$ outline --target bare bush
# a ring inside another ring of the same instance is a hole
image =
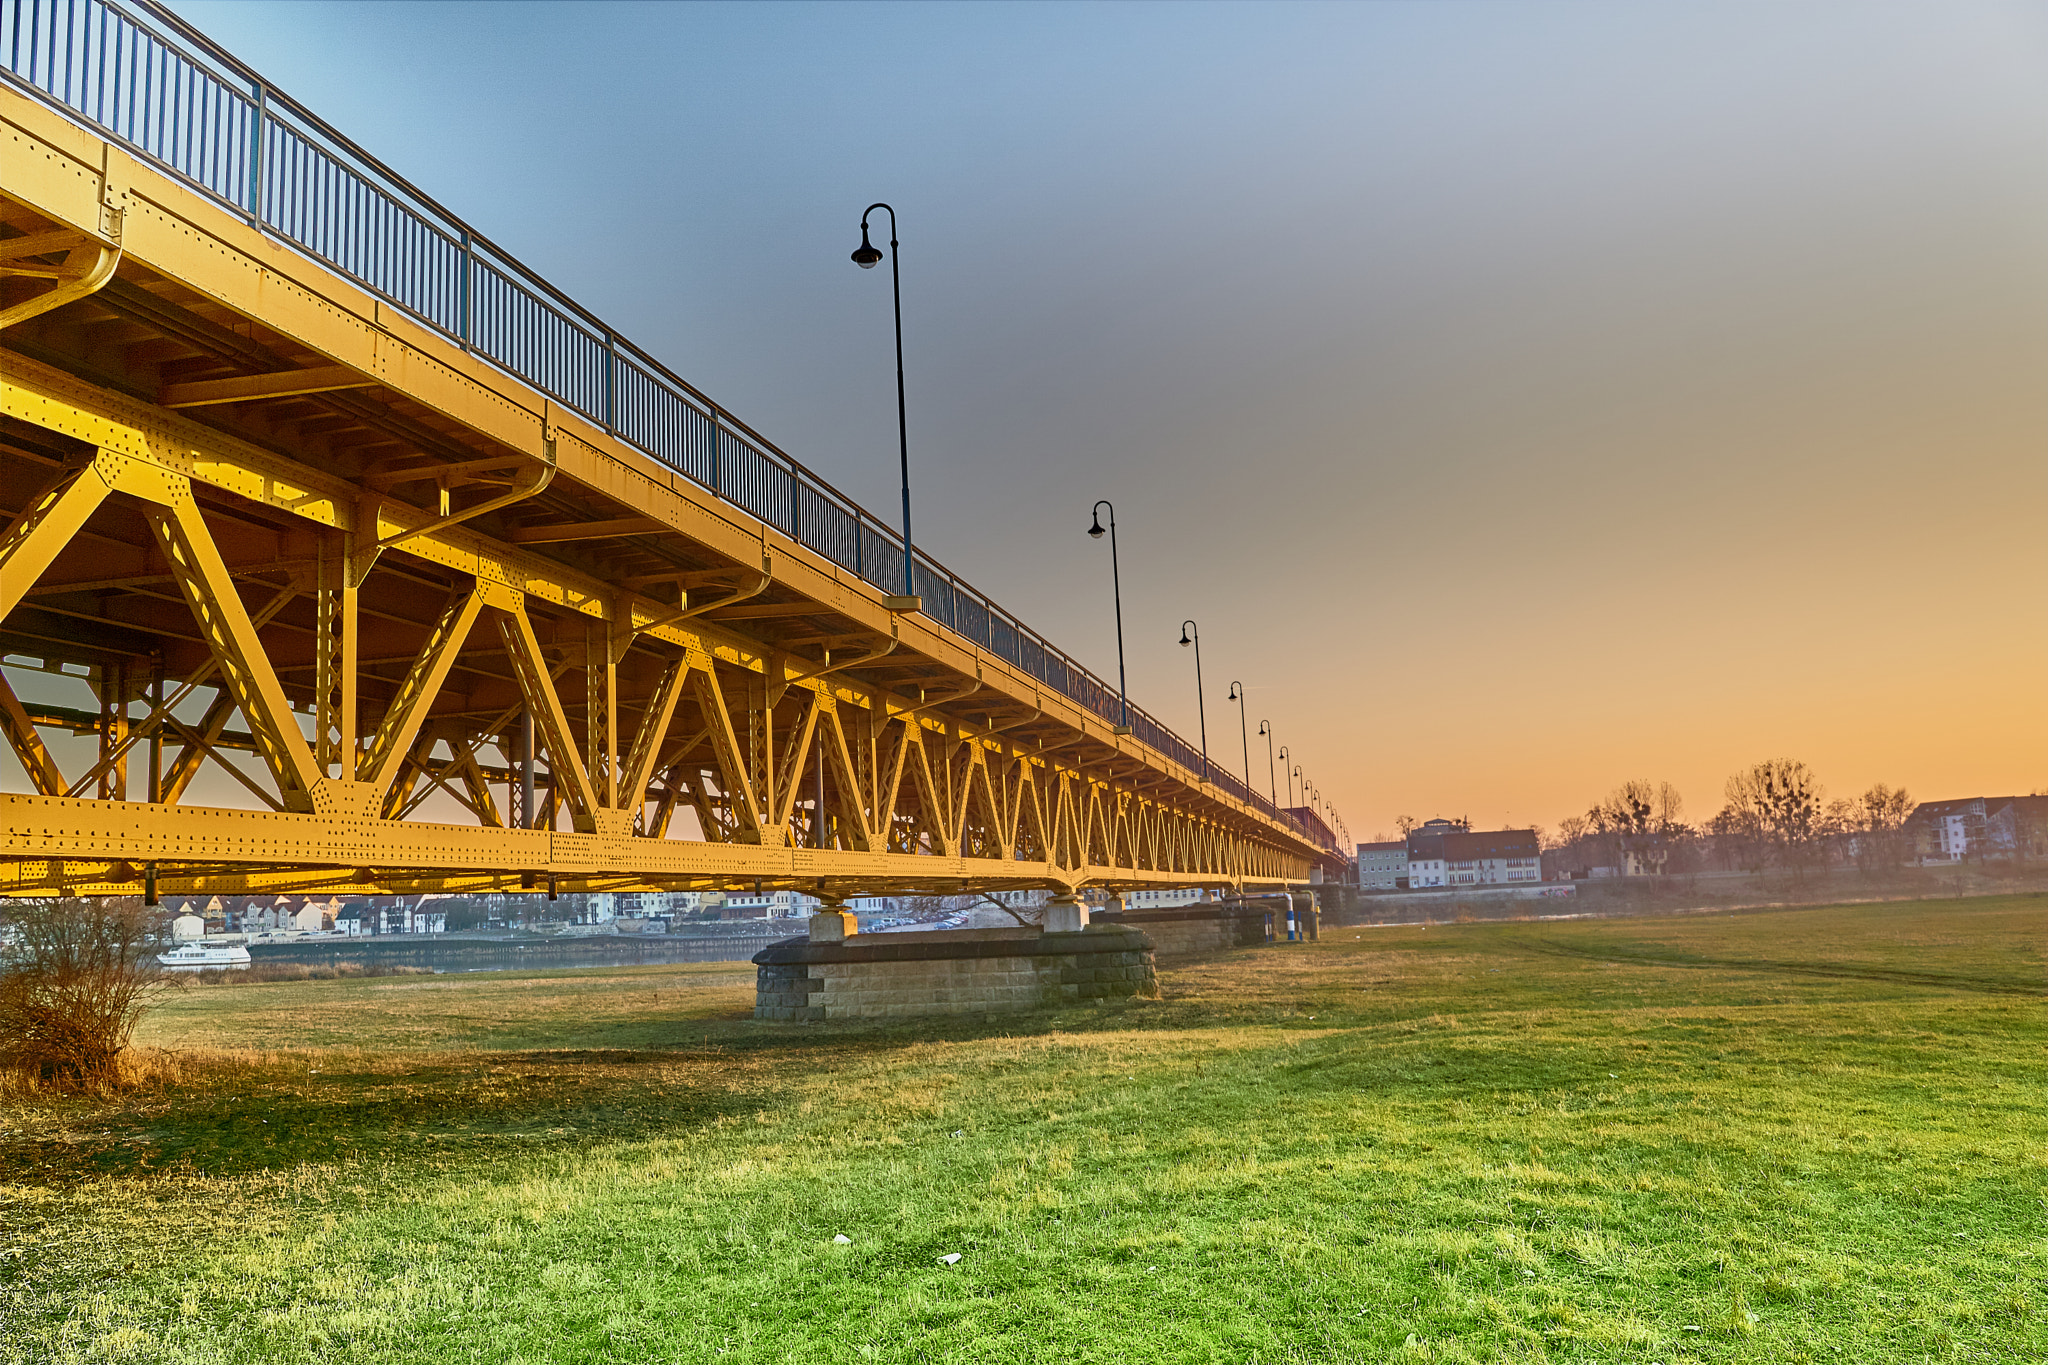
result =
[[[8,943],[0,963],[0,1066],[59,1087],[117,1086],[122,1080],[119,1059],[163,979],[155,961],[151,932],[159,915],[131,901],[65,899],[15,902],[0,908],[0,926]]]

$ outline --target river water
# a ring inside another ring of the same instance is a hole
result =
[[[691,962],[745,962],[765,946],[791,934],[767,936],[597,936],[557,939],[496,939],[399,936],[250,946],[253,963],[300,963],[318,966],[346,962],[424,967],[440,973],[606,967]],[[802,933],[801,922],[794,922],[790,933]]]

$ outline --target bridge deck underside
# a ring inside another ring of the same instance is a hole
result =
[[[0,90],[8,170],[0,195],[0,409],[0,724],[15,765],[0,796],[0,894],[203,890],[648,889],[788,887],[849,893],[897,889],[1287,884],[1333,853],[1227,796],[1033,679],[922,617],[891,614],[867,583],[695,486],[182,187],[11,92]]]

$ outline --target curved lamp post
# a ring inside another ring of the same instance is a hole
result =
[[[885,598],[885,606],[892,611],[918,611],[922,603],[915,593],[912,568],[913,554],[907,452],[907,434],[901,318],[900,281],[896,217],[892,206],[877,201],[864,212],[860,223],[862,243],[851,255],[851,260],[863,269],[871,269],[882,260],[882,251],[871,244],[868,234],[868,218],[876,209],[886,209],[891,219],[890,253],[895,319],[895,337],[899,418],[899,445],[903,523],[904,581],[902,595]]]
[[[1289,748],[1283,745],[1279,748],[1279,753],[1282,771],[1288,771],[1290,759]],[[1289,795],[1286,807],[1291,808],[1293,804],[1293,796],[1292,779],[1290,775],[1290,782]]]
[[[1294,780],[1300,779],[1305,790],[1306,780],[1303,776],[1302,769],[1297,765],[1293,769],[1290,775],[1290,805],[1293,805],[1295,789]]]
[[[1112,551],[1112,568],[1119,665],[1120,719],[1114,731],[1118,735],[1130,735],[1123,635],[1121,623],[1120,578],[1113,502],[1099,499],[1091,510],[1092,523],[1088,533],[1091,538],[1100,539],[1105,533],[1100,514],[1103,508],[1109,508],[1109,525],[1107,529]]]
[[[1209,779],[1209,766],[1206,748],[1206,723],[1199,644],[1199,628],[1193,620],[1184,620],[1179,644],[1184,647],[1194,645],[1198,695],[1198,716],[1200,727],[1202,758],[1202,781],[1206,783]],[[1189,638],[1192,630],[1193,638]]]
[[[1276,808],[1278,804],[1276,779],[1274,773],[1273,735],[1268,721],[1262,718],[1260,734],[1268,740],[1269,760],[1269,796]]]
[[[1237,681],[1231,681],[1229,699],[1235,701],[1240,705],[1241,737],[1243,748],[1245,783],[1247,792],[1251,792],[1250,783],[1248,736],[1248,724],[1245,692],[1241,683]]]

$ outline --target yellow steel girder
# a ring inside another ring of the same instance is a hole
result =
[[[651,887],[746,883],[885,887],[1247,884],[1306,880],[1312,846],[933,623],[889,614],[866,585],[417,325],[325,268],[285,251],[203,199],[2,88],[0,125],[38,155],[11,162],[7,195],[297,341],[329,362],[303,371],[167,386],[153,404],[0,349],[0,413],[83,444],[94,457],[58,474],[0,537],[0,619],[15,607],[112,495],[136,506],[210,660],[131,718],[129,680],[104,684],[101,762],[66,787],[27,712],[0,675],[0,726],[37,792],[1,795],[0,893],[129,886],[151,864],[165,888],[204,878],[345,887],[584,880]],[[172,408],[376,386],[406,395],[505,449],[464,466],[387,465],[378,476],[352,481],[191,420]],[[573,830],[505,828],[489,788],[512,777],[478,760],[509,718],[435,721],[451,673],[486,615],[546,757],[544,800],[567,811]],[[388,550],[453,576],[455,587],[380,718],[364,714],[360,590]],[[304,571],[260,611],[245,607],[194,490],[285,516],[318,539]],[[669,575],[685,596],[677,606],[546,557],[546,545],[666,527],[727,558],[730,569]],[[758,594],[773,580],[860,626],[811,660],[703,618]],[[559,475],[646,515],[490,537],[466,522],[537,491]],[[316,601],[310,739],[264,643],[276,611],[309,591]],[[422,511],[390,493],[421,473],[506,474],[510,490],[462,512]],[[1112,761],[1086,760],[940,710],[982,690]],[[177,748],[150,800],[85,801],[143,740]],[[557,683],[573,664],[549,657],[532,612],[583,624],[581,730]],[[179,804],[208,755],[276,810],[201,809]],[[900,649],[917,653],[955,681],[898,692],[846,673]],[[666,661],[636,724],[620,711],[620,662],[636,647]],[[440,789],[479,818],[475,827],[397,818]],[[678,807],[697,810],[702,840],[661,838]],[[269,789],[224,759],[230,741],[260,756]],[[171,714],[199,686],[218,693],[197,723]],[[685,740],[672,732],[685,702],[698,713]],[[726,590],[706,603],[688,598],[699,579]],[[793,724],[777,707],[798,692]]]

